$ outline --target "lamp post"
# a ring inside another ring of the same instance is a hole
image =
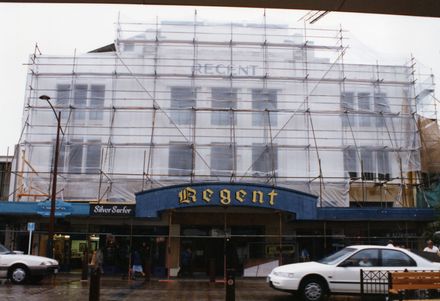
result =
[[[54,234],[55,219],[56,201],[57,178],[58,166],[59,149],[60,131],[62,132],[61,125],[61,112],[56,112],[51,102],[50,101],[50,97],[46,95],[41,95],[38,99],[46,100],[50,106],[55,115],[57,122],[57,130],[55,146],[54,157],[52,183],[51,198],[50,215],[49,220],[48,239],[47,248],[46,252],[48,257],[53,258]]]

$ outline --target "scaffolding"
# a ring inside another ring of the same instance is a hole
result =
[[[66,56],[31,55],[23,120],[23,132],[16,155],[15,200],[43,200],[50,190],[57,119],[48,104],[38,99],[40,95],[49,95],[56,111],[60,111],[63,131],[58,172],[58,195],[69,201],[134,201],[134,192],[175,184],[201,182],[247,182],[271,184],[319,195],[319,206],[377,205],[402,207],[415,206],[415,188],[419,185],[421,165],[420,152],[421,144],[418,130],[419,110],[425,116],[436,115],[436,109],[425,100],[434,90],[430,88],[421,93],[416,83],[414,58],[403,66],[374,64],[348,63],[344,58],[349,49],[344,30],[296,28],[285,25],[268,24],[264,15],[261,23],[212,23],[201,21],[196,11],[192,22],[154,20],[150,23],[118,23],[115,43],[82,55]]]

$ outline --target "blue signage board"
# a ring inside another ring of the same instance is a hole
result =
[[[35,223],[33,222],[28,222],[27,225],[27,230],[30,231],[35,231]]]
[[[65,202],[61,200],[56,200],[55,207],[55,217],[64,217],[72,214],[73,210],[72,208],[72,204]],[[37,205],[37,214],[46,217],[50,216],[51,206],[51,202],[52,201],[48,200],[47,201],[39,202]]]
[[[141,217],[154,218],[159,216],[160,212],[165,210],[182,208],[215,206],[220,207],[245,207],[262,208],[278,210],[293,213],[298,220],[313,220],[317,218],[317,197],[309,194],[281,187],[267,185],[244,183],[217,183],[208,183],[184,184],[143,191],[136,194],[136,216]]]

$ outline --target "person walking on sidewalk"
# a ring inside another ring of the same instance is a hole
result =
[[[134,281],[137,272],[142,274],[143,278],[145,275],[142,265],[142,259],[140,254],[138,250],[134,250],[132,257],[132,278]]]

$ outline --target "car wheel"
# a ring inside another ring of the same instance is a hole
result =
[[[27,281],[29,274],[29,272],[26,266],[20,265],[16,265],[11,268],[9,273],[9,277],[12,283],[19,284],[25,283]]]
[[[315,278],[310,278],[305,280],[304,280],[302,284],[301,283],[300,294],[301,296],[304,301],[322,301],[327,293],[327,289],[323,281],[319,279]]]

